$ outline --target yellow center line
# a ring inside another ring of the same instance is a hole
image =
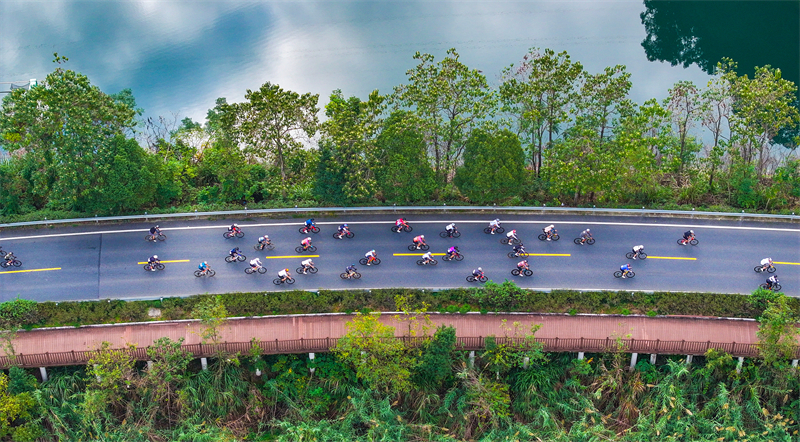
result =
[[[0,274],[17,273],[33,272],[48,271],[61,270],[61,268],[46,268],[44,269],[34,269],[24,270],[6,271],[0,272]]]
[[[570,254],[540,254],[530,253],[529,256],[545,256],[564,257],[569,257],[572,255]]]
[[[185,260],[169,260],[159,261],[162,263],[176,263],[185,262],[189,262],[191,261],[187,259]],[[138,264],[148,264],[148,262],[138,262]]]
[[[800,265],[800,263],[786,262],[781,262],[773,261],[773,264],[791,265]]]
[[[293,255],[289,256],[266,256],[265,259],[279,259],[298,258],[311,258],[318,257],[321,255]]]
[[[395,256],[423,256],[426,254],[422,253],[396,253],[392,255]],[[432,253],[433,256],[443,256],[446,254],[444,253]]]
[[[661,259],[682,260],[697,260],[697,258],[689,257],[667,257],[653,256],[649,255],[648,254],[647,259]]]

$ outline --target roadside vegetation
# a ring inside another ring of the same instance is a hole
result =
[[[428,338],[421,347],[407,347],[402,341],[381,339],[394,334],[394,329],[380,323],[376,314],[356,314],[332,352],[317,354],[313,361],[306,355],[262,355],[256,350],[243,354],[217,354],[205,370],[178,343],[162,337],[148,350],[153,366],[131,360],[127,353],[104,347],[86,367],[50,368],[50,379],[42,384],[29,372],[16,366],[0,375],[0,439],[24,442],[65,440],[142,441],[470,441],[743,441],[796,441],[800,425],[800,372],[788,362],[797,345],[797,317],[781,294],[762,295],[751,299],[759,306],[761,358],[748,360],[739,368],[734,357],[713,349],[687,366],[683,356],[659,356],[655,366],[642,357],[631,370],[622,336],[604,354],[587,354],[581,361],[573,354],[544,353],[534,338],[538,325],[503,324],[502,333],[486,338],[486,349],[476,352],[474,359],[456,347],[456,330],[451,327],[432,328],[425,304],[409,304],[409,297],[397,297],[406,310],[399,317],[412,335]],[[224,309],[220,297],[206,298],[196,310],[216,318]],[[204,341],[213,342],[217,318],[204,321]],[[509,342],[498,337],[519,338]]]
[[[246,92],[244,101],[235,104],[219,97],[202,123],[174,115],[144,119],[131,90],[104,93],[84,75],[66,68],[67,58],[56,55],[57,67],[38,88],[16,89],[4,97],[0,121],[0,148],[11,154],[0,161],[0,221],[238,208],[390,204],[465,204],[606,206],[610,207],[697,208],[791,213],[800,207],[800,164],[795,149],[799,140],[787,135],[798,128],[797,87],[770,66],[755,68],[751,75],[740,75],[735,61],[721,61],[707,86],[678,81],[663,100],[630,101],[631,76],[621,64],[591,73],[565,52],[534,48],[500,73],[484,73],[463,63],[454,48],[437,60],[432,54],[414,54],[417,65],[407,72],[407,81],[386,92],[375,91],[367,97],[349,97],[336,89],[321,110],[318,95],[287,90],[269,82]]]

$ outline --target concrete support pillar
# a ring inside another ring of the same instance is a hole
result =
[[[740,373],[743,365],[744,357],[740,357],[739,356],[737,365],[736,370],[737,373]]]
[[[200,357],[201,367],[203,371],[207,370],[207,358],[203,357],[201,359]]]
[[[46,367],[39,367],[42,382],[46,382],[48,379],[48,375],[46,369]]]
[[[650,357],[650,363],[653,365],[655,365],[657,360],[657,354],[651,354]]]
[[[578,352],[578,358],[579,360],[583,360],[584,358],[585,353],[583,352]]]
[[[693,355],[687,355],[686,360],[686,364],[689,365],[692,363]]]
[[[796,359],[792,361],[792,365],[793,367],[797,367],[798,365],[798,360]]]
[[[523,358],[523,367],[524,369],[528,369],[530,360],[527,356]]]
[[[153,365],[153,361],[149,360],[147,362],[146,360],[147,366],[148,371],[152,370]]]
[[[470,351],[469,356],[469,363],[470,367],[474,367],[475,357],[475,351]]]
[[[638,353],[632,353],[631,355],[630,366],[630,370],[633,370],[637,362],[638,358]]]
[[[309,358],[312,363],[315,359],[315,353],[309,353]],[[314,374],[315,370],[315,366],[314,368],[313,366],[309,368],[311,374]]]

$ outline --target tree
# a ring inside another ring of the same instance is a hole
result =
[[[620,107],[624,102],[631,87],[630,76],[624,65],[617,65],[613,67],[606,67],[602,73],[583,75],[579,99],[576,103],[577,118],[583,126],[591,128],[595,131],[599,143],[605,142],[606,137],[611,135],[610,128],[614,115],[618,114]]]
[[[418,129],[418,120],[411,112],[395,111],[385,120],[383,129],[376,140],[377,152],[377,167],[375,174],[380,197],[390,202],[405,204],[429,201],[432,197],[437,188],[435,174],[428,161],[424,137]]]
[[[31,157],[39,166],[32,176],[31,193],[46,200],[52,207],[74,210],[86,210],[94,196],[92,192],[103,175],[102,160],[126,129],[133,127],[135,110],[105,94],[82,74],[59,67],[47,76],[44,84],[30,89],[15,89],[3,99],[2,113],[0,117],[0,130],[6,149]]]
[[[772,300],[759,318],[759,327],[757,332],[759,352],[763,359],[765,364],[771,365],[782,360],[793,358],[798,344],[798,337],[797,318],[792,309],[788,304],[786,296],[780,295]]]
[[[559,132],[562,124],[570,121],[569,109],[574,99],[577,80],[583,72],[583,66],[578,62],[572,62],[566,51],[556,54],[552,49],[545,49],[543,53],[537,48],[531,48],[517,68],[513,65],[503,70],[503,76],[499,91],[503,102],[503,110],[510,113],[515,121],[516,133],[531,150],[531,163],[538,178],[541,172],[544,135],[547,131],[548,147],[552,145],[555,134]]]
[[[475,129],[466,144],[464,165],[458,169],[455,181],[456,185],[473,201],[480,202],[496,201],[517,194],[520,184],[524,178],[524,155],[518,137],[513,133],[507,130],[490,133],[480,129]]]
[[[298,138],[302,136],[311,137],[315,135],[319,121],[317,116],[318,110],[317,106],[319,95],[307,93],[301,95],[292,91],[286,91],[278,86],[267,82],[256,91],[248,90],[245,96],[246,102],[222,105],[220,110],[222,125],[226,133],[236,142],[243,146],[247,152],[260,159],[273,162],[280,172],[281,179],[286,180],[287,176],[286,157],[294,150],[299,150],[302,146]]]
[[[418,386],[431,391],[435,391],[442,386],[447,378],[452,376],[453,372],[452,364],[453,360],[453,353],[456,343],[456,331],[454,327],[450,326],[440,326],[436,331],[431,339],[425,343],[420,352],[418,365],[414,369],[412,375],[412,381]]]
[[[18,392],[12,391],[9,376],[4,373],[0,373],[0,439],[21,442],[34,442],[44,435],[42,428],[30,421],[33,417],[33,413],[37,407],[36,401],[31,391]],[[11,372],[12,376],[19,373],[20,368],[12,367]],[[36,386],[35,378],[32,387]]]
[[[699,118],[701,107],[699,92],[695,85],[691,82],[683,81],[679,81],[669,91],[669,96],[666,107],[670,112],[673,124],[676,130],[678,138],[678,151],[676,157],[678,165],[677,170],[678,175],[682,177],[686,165],[690,163],[699,147],[692,139],[689,132],[693,127],[695,121]]]
[[[444,60],[434,64],[434,55],[416,53],[414,59],[420,61],[418,65],[406,73],[409,80],[408,84],[396,86],[394,98],[399,105],[412,109],[420,119],[421,128],[430,151],[433,155],[434,168],[440,183],[450,183],[461,160],[466,140],[473,129],[483,124],[485,119],[494,115],[496,100],[483,74],[478,70],[469,68],[459,60],[459,55],[454,48],[450,48]]]
[[[227,310],[223,302],[222,295],[204,297],[197,305],[192,313],[192,317],[199,319],[203,327],[199,334],[204,342],[210,342],[216,344],[220,338],[221,328],[224,324],[228,315]]]

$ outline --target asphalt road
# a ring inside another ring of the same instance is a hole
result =
[[[511,248],[499,242],[505,236],[483,234],[490,215],[453,214],[450,219],[443,216],[407,216],[414,232],[396,234],[389,231],[396,216],[370,215],[317,219],[320,234],[300,235],[301,219],[171,220],[158,223],[169,238],[164,242],[152,243],[144,240],[149,224],[106,225],[6,230],[0,233],[0,247],[12,251],[24,263],[21,268],[0,269],[0,300],[4,301],[18,297],[40,301],[149,298],[214,293],[296,289],[382,288],[387,287],[440,288],[470,286],[465,278],[479,265],[492,281],[514,280],[519,286],[537,289],[582,289],[692,291],[748,294],[767,278],[752,269],[764,256],[774,258],[784,293],[800,297],[800,227],[786,223],[736,222],[667,218],[580,216],[499,216],[507,231],[515,228],[531,254],[532,277],[514,277],[510,273],[518,260],[506,257]],[[411,253],[407,248],[414,236],[423,233],[433,253],[444,253],[450,245],[458,245],[465,258],[462,262],[445,262],[438,256],[438,266],[416,266],[417,256],[394,256]],[[294,249],[305,236],[311,236],[319,257],[313,259],[320,271],[314,275],[295,275],[301,261]],[[248,259],[258,256],[268,269],[268,274],[244,274],[247,262],[225,264],[224,258],[233,246],[239,246]],[[156,253],[163,261],[189,261],[167,263],[164,271],[146,272],[139,263]],[[535,237],[550,223],[556,224],[561,240],[542,243]],[[297,280],[293,286],[272,284],[279,270],[288,266]],[[274,251],[257,252],[252,248],[261,234],[268,234],[276,246]],[[379,266],[358,266],[358,260],[373,247],[382,261]],[[339,223],[348,222],[356,237],[342,240],[331,238]],[[700,242],[698,246],[680,246],[676,242],[689,227],[694,230]],[[625,280],[612,277],[613,271],[630,261],[637,277]],[[590,227],[597,244],[578,246],[572,241],[585,228]],[[443,239],[438,236],[449,221],[455,221],[462,236],[456,239]],[[198,264],[205,259],[217,273],[214,278],[192,276]],[[246,235],[241,239],[224,239],[222,235],[233,221],[238,223]],[[645,244],[646,260],[627,260],[624,255],[636,244]],[[362,274],[361,280],[341,280],[339,274],[353,262]]]

